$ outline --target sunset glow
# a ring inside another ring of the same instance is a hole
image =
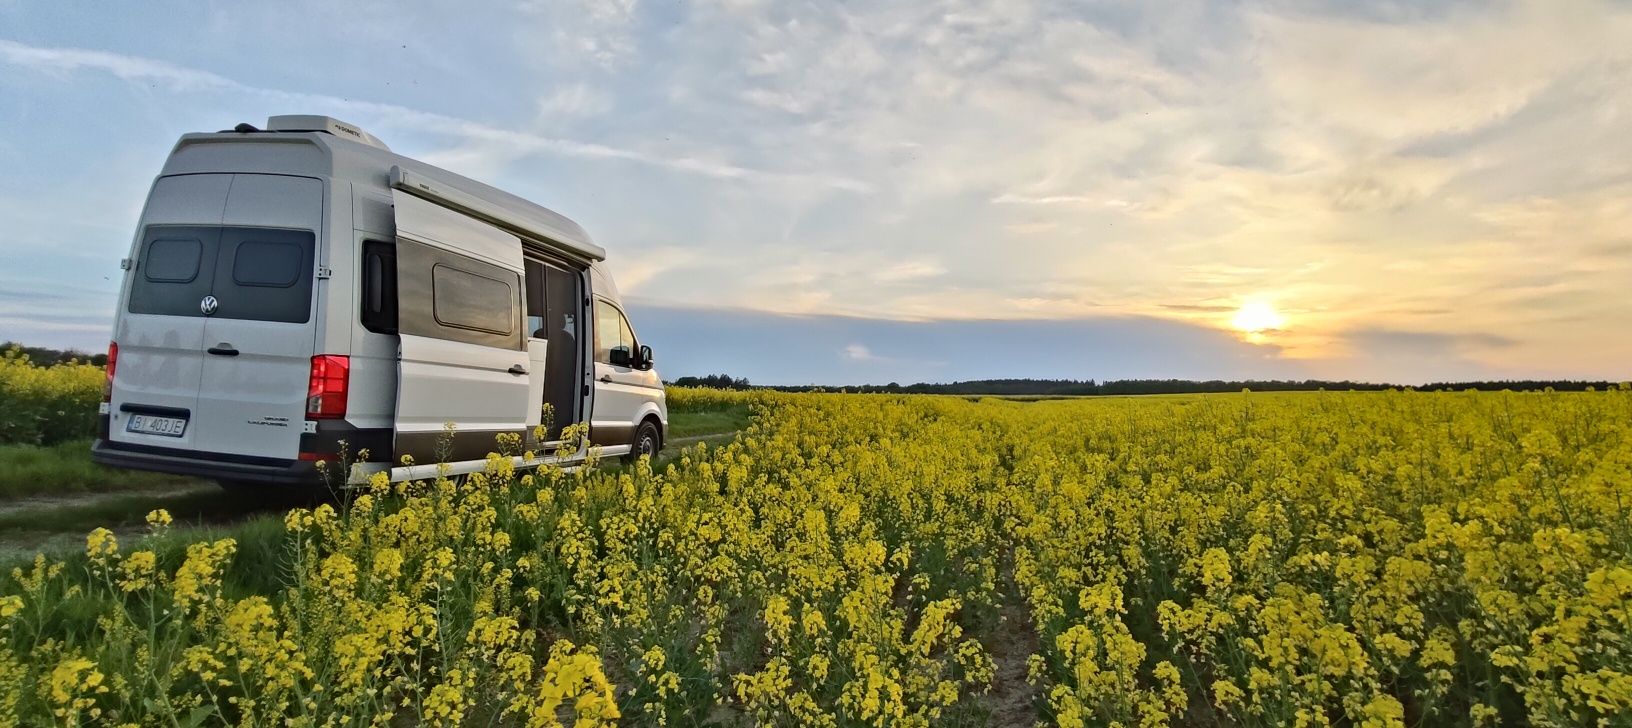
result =
[[[1259,334],[1266,331],[1279,330],[1285,326],[1285,318],[1269,304],[1262,302],[1250,302],[1242,306],[1234,315],[1231,322],[1232,327],[1241,332],[1252,334]]]

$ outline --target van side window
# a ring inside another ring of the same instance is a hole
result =
[[[611,363],[611,353],[613,349],[622,349],[626,352],[634,353],[635,341],[630,327],[621,311],[609,302],[596,299],[595,332],[595,360],[602,363]]]
[[[384,334],[396,334],[397,330],[396,253],[394,244],[377,241],[366,241],[363,246],[361,323],[367,330]]]
[[[433,315],[441,325],[507,335],[513,331],[515,322],[514,293],[509,282],[470,271],[456,264],[440,264],[433,265],[432,274]]]
[[[632,354],[633,354],[637,347],[637,343],[631,328],[625,316],[619,311],[620,339],[623,346]]]
[[[521,331],[522,291],[521,276],[518,272],[464,255],[399,237],[396,246],[396,277],[398,333],[517,350],[523,349],[525,340]]]

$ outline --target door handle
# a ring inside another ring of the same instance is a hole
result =
[[[241,352],[229,345],[224,344],[216,347],[211,347],[206,350],[210,355],[227,356],[237,356]]]
[[[612,378],[608,375],[602,375],[598,380],[599,382],[604,383],[612,383]]]
[[[516,364],[518,365],[513,365],[507,370],[509,374],[518,375],[527,375],[528,371],[522,365]]]

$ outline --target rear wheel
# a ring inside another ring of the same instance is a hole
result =
[[[661,434],[657,425],[652,420],[645,420],[637,427],[630,451],[626,458],[629,462],[633,462],[643,455],[655,457],[661,451]]]

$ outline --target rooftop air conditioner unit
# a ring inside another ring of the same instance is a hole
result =
[[[318,115],[281,115],[269,117],[265,130],[277,132],[322,132],[355,141],[384,150],[390,150],[382,141],[356,126],[330,117]]]

